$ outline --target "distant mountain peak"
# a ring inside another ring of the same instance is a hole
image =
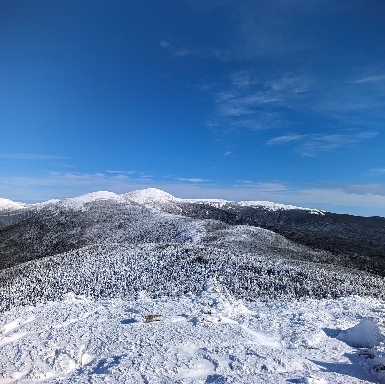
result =
[[[0,210],[3,211],[10,211],[23,209],[28,207],[28,205],[24,203],[19,202],[15,202],[9,199],[1,198],[0,199]]]
[[[65,199],[59,202],[59,203],[63,205],[67,208],[80,209],[86,204],[98,200],[110,200],[121,201],[123,200],[122,196],[115,193],[107,191],[98,191],[82,195],[78,197],[70,198]]]
[[[136,202],[136,203],[143,204],[154,202],[154,201],[159,202],[166,202],[176,200],[174,196],[162,190],[155,188],[148,188],[146,189],[133,191],[128,193],[124,195],[125,198]]]

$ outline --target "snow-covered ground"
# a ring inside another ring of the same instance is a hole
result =
[[[139,293],[136,300],[109,299],[96,301],[68,294],[62,301],[50,302],[33,307],[15,308],[0,315],[0,383],[29,383],[38,382],[61,383],[309,383],[385,383],[385,302],[369,298],[352,297],[333,300],[307,300],[285,303],[276,301],[245,303],[236,300],[214,281],[208,281],[207,288],[201,294],[152,299],[144,292]]]

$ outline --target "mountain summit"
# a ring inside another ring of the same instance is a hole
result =
[[[146,189],[133,191],[129,193],[122,195],[127,199],[134,201],[140,204],[145,204],[153,202],[162,202],[175,201],[176,199],[174,196],[162,190],[155,188],[148,188]]]

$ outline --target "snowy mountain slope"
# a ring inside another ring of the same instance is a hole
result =
[[[171,242],[175,241],[182,242],[186,240],[180,233],[178,226],[179,219],[172,215],[156,212],[144,206],[124,200],[106,199],[99,199],[85,203],[83,198],[79,201],[66,201],[48,206],[36,213],[33,217],[14,226],[3,228],[0,232],[0,268],[8,267],[29,260],[57,254],[107,240],[120,243],[163,242]],[[183,220],[192,220],[183,218]]]
[[[128,244],[145,242],[166,243],[200,243],[245,252],[266,253],[273,257],[281,257],[323,263],[329,263],[369,271],[385,276],[385,218],[364,218],[326,213],[314,214],[311,210],[282,208],[272,210],[257,206],[223,201],[203,200],[198,201],[178,199],[163,191],[151,188],[142,191],[136,191],[123,195],[106,192],[97,192],[70,199],[40,205],[31,217],[14,225],[0,229],[0,269],[10,267],[26,261],[62,253],[96,243],[105,242]]]
[[[322,215],[324,215],[325,211],[314,209],[306,208],[290,205],[288,205],[277,203],[266,201],[241,201],[237,203],[241,206],[252,207],[258,207],[262,208],[266,210],[274,211],[291,210],[301,210],[306,211],[311,214]]]
[[[153,188],[136,191],[120,195],[109,192],[97,192],[74,198],[64,200],[56,204],[46,204],[64,209],[82,210],[87,209],[88,205],[94,205],[99,202],[110,201],[124,206],[128,203],[140,205],[176,215],[182,215],[193,218],[219,220],[232,225],[248,225],[260,227],[274,231],[293,241],[313,248],[326,250],[342,257],[342,264],[347,265],[351,264],[356,267],[362,267],[373,272],[382,274],[385,269],[385,218],[377,217],[371,217],[367,218],[348,215],[335,214],[318,210],[298,207],[262,201],[258,202],[233,202],[224,200],[204,199],[182,199],[176,198],[166,192]],[[11,223],[17,223],[31,214],[13,219]],[[5,225],[4,220],[1,225],[2,216],[0,211],[0,227]]]
[[[315,254],[322,254],[305,247],[297,245],[270,231],[254,227],[235,226],[223,223],[233,216],[220,210],[220,214],[210,213],[210,219],[195,219],[180,215],[163,212],[165,207],[174,212],[180,212],[174,202],[170,205],[161,198],[161,205],[138,204],[137,202],[115,194],[98,193],[47,205],[29,219],[11,227],[3,228],[0,232],[0,268],[6,268],[26,261],[53,255],[94,244],[108,242],[126,244],[139,244],[144,242],[167,243],[199,243],[230,248],[236,246],[238,250],[249,251],[296,258],[299,254],[312,260]],[[237,235],[232,235],[235,230]]]
[[[27,204],[13,201],[8,199],[4,199],[0,198],[0,228],[10,225],[16,224],[32,216],[35,212],[44,207],[48,205],[53,204],[60,200],[50,200],[46,202],[34,204]]]
[[[10,201],[12,200],[0,198],[0,228],[23,220],[28,217],[29,207],[27,204],[16,202]]]
[[[286,259],[267,253],[255,254],[223,249],[205,245],[144,243],[136,245],[130,244],[115,244],[107,242],[24,263],[0,272],[0,312],[18,305],[29,305],[50,300],[59,300],[67,291],[93,298],[134,297],[138,292],[145,290],[153,297],[191,292],[196,293],[201,292],[207,278],[215,277],[236,297],[248,300],[267,299],[291,300],[308,297],[313,298],[338,297],[353,295],[378,297],[385,299],[385,278],[363,272],[332,265]]]
[[[196,295],[184,295],[180,297],[149,299],[143,292],[137,300],[91,300],[69,294],[62,301],[26,308],[15,308],[0,317],[0,328],[2,335],[0,342],[0,383],[105,383],[154,384],[189,383],[286,384],[290,383],[315,384],[364,384],[385,382],[385,328],[382,321],[385,314],[385,302],[373,299],[356,297],[333,300],[310,300],[288,303],[270,301],[249,303],[245,306],[222,290],[215,289]],[[355,336],[358,328],[366,337]]]
[[[190,217],[200,219],[216,219],[232,225],[246,225],[260,227],[273,231],[297,243],[316,249],[328,251],[336,255],[335,262],[348,266],[365,269],[381,275],[385,275],[385,218],[379,217],[362,217],[324,212],[315,215],[312,210],[302,209],[268,209],[264,206],[250,205],[243,205],[233,202],[222,203],[201,201],[195,202],[191,201],[182,201],[178,202],[178,213]],[[174,212],[172,205],[164,208],[170,212]]]

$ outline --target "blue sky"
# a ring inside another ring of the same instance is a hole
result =
[[[159,187],[179,197],[202,198],[224,198],[234,200],[268,200],[353,214],[385,216],[385,21],[385,3],[380,0],[350,1],[287,0],[253,1],[233,0],[97,1],[0,1],[0,197],[31,202],[74,196],[97,190],[108,190],[121,193],[140,188]]]

